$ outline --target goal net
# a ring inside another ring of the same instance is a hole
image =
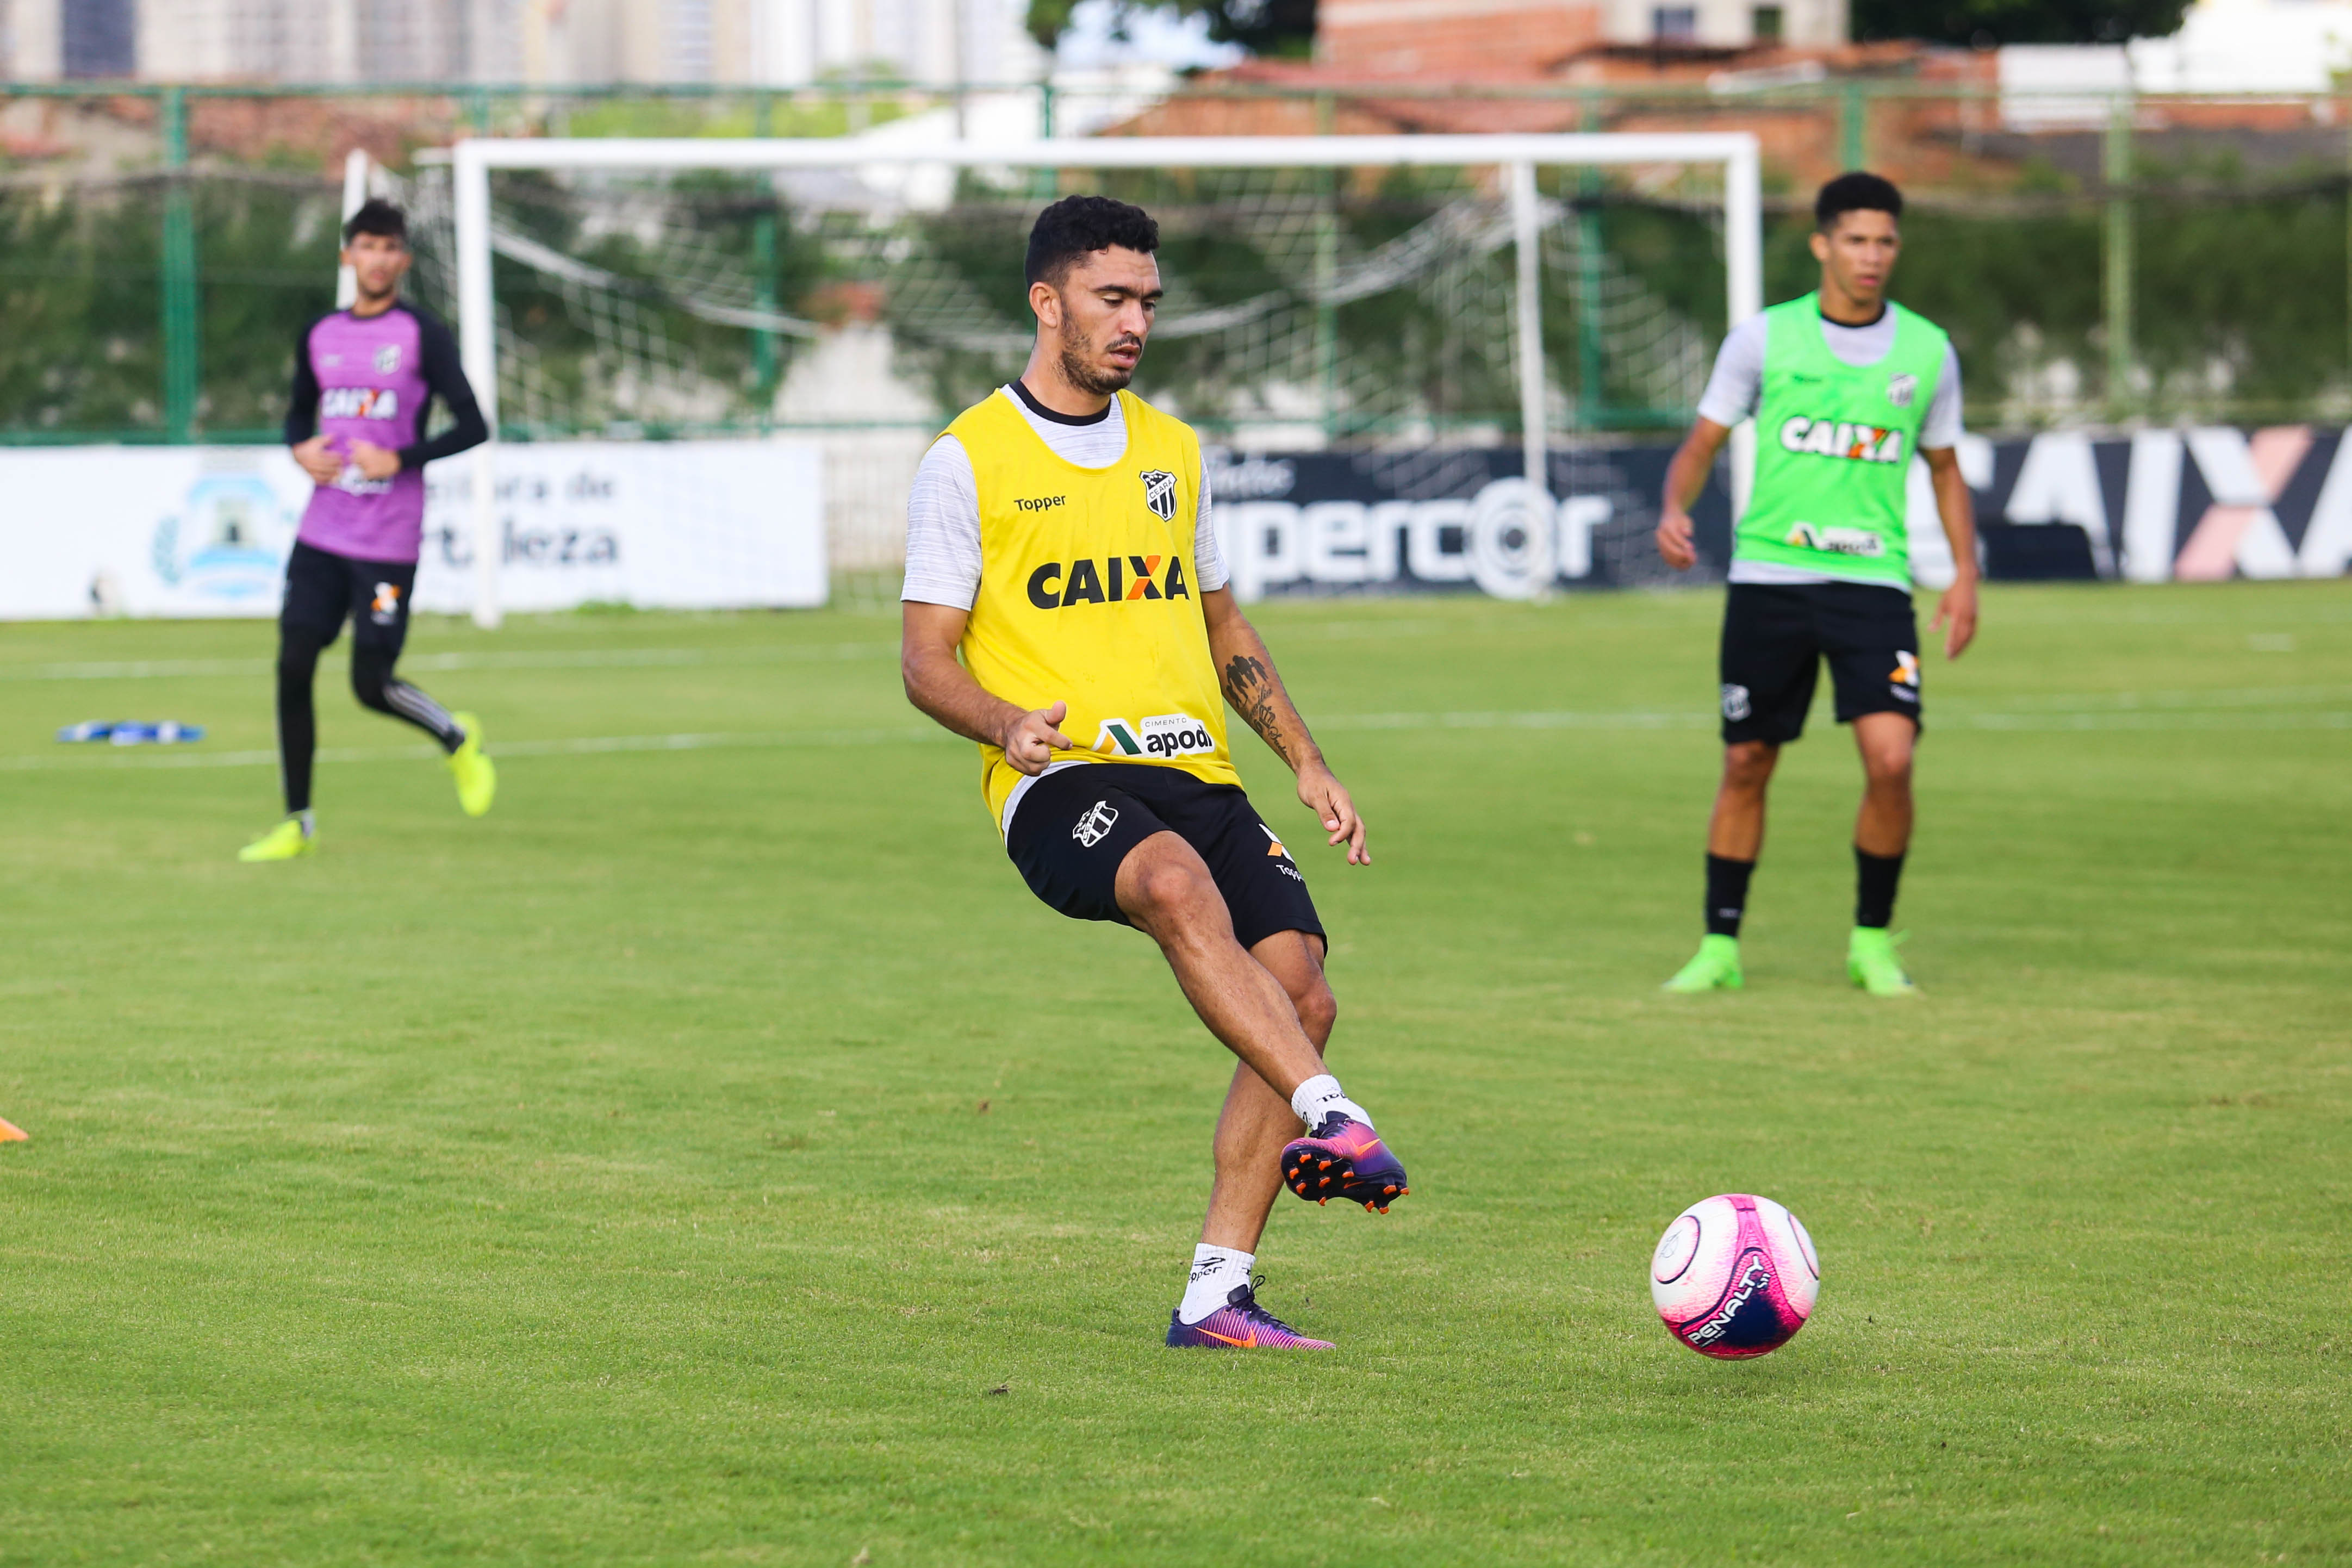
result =
[[[1601,504],[1623,481],[1593,456],[1608,432],[1664,430],[1686,421],[1727,321],[1760,307],[1756,144],[1744,134],[1150,139],[1097,138],[1018,147],[872,145],[872,141],[545,140],[463,142],[442,163],[380,184],[408,204],[419,252],[415,281],[454,318],[471,375],[507,439],[660,438],[753,433],[807,442],[821,455],[829,553],[835,573],[885,574],[898,565],[907,482],[929,441],[955,412],[1018,373],[1033,341],[1021,269],[1025,235],[1040,206],[1062,194],[1099,192],[1146,205],[1160,224],[1166,292],[1137,390],[1194,425],[1208,443],[1222,528],[1265,530],[1238,541],[1237,579],[1249,591],[1381,579],[1337,560],[1279,508],[1389,504],[1387,543],[1342,542],[1338,557],[1387,552],[1400,580],[1477,578],[1493,591],[1536,591],[1559,576],[1623,578],[1639,557],[1610,523],[1633,508]],[[477,617],[490,621],[501,601],[495,552],[478,552]],[[1504,486],[1497,522],[1451,507]],[[1419,555],[1406,503],[1439,507]]]

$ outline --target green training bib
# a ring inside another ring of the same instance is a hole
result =
[[[1908,587],[1906,510],[1908,476],[1919,430],[1946,361],[1948,334],[1923,318],[1889,301],[1896,323],[1893,347],[1878,363],[1860,367],[1845,364],[1830,351],[1822,331],[1816,293],[1767,310],[1767,347],[1757,415],[1757,456],[1749,500],[1736,531],[1734,559],[1787,565],[1838,578]]]

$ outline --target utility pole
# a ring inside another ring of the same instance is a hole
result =
[[[2114,98],[2105,142],[2103,175],[2105,187],[2103,309],[2106,353],[2106,399],[2111,417],[2122,418],[2132,399],[2135,362],[2133,325],[2135,257],[2134,212],[2130,191],[2133,177],[2133,124],[2136,106],[2132,94],[2127,90]]]
[[[161,243],[162,299],[161,307],[163,345],[163,405],[165,432],[171,441],[194,441],[200,378],[199,360],[201,346],[195,228],[188,172],[189,156],[186,97],[183,87],[166,87],[160,105],[166,174]]]

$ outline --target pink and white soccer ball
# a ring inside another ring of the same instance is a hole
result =
[[[1803,1226],[1784,1206],[1768,1198],[1734,1193],[1709,1197],[1689,1207],[1669,1226],[1656,1247],[1651,1270],[1654,1302],[1671,1334],[1696,1352],[1722,1360],[1763,1356],[1788,1342],[1806,1322],[1817,1298],[1821,1272],[1813,1244]]]

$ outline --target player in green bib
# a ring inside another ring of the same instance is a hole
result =
[[[1958,658],[1977,630],[1978,579],[1972,501],[1957,460],[1961,404],[1958,361],[1942,330],[1885,297],[1900,246],[1901,195],[1888,180],[1850,172],[1821,187],[1811,249],[1822,267],[1819,289],[1740,323],[1725,341],[1693,428],[1669,466],[1657,541],[1663,559],[1678,571],[1696,563],[1689,507],[1698,498],[1731,426],[1754,417],[1757,452],[1750,494],[1736,525],[1719,659],[1725,764],[1709,828],[1705,936],[1697,953],[1665,986],[1687,994],[1742,985],[1738,937],[1748,882],[1762,845],[1767,790],[1780,746],[1800,738],[1823,658],[1832,669],[1837,721],[1852,724],[1866,781],[1853,840],[1858,888],[1848,978],[1874,995],[1911,993],[1889,926],[1914,816],[1911,774],[1922,713],[1921,668],[1911,597],[1907,523],[1910,473],[1923,458],[1957,571],[1930,627],[1945,631],[1947,658]]]

